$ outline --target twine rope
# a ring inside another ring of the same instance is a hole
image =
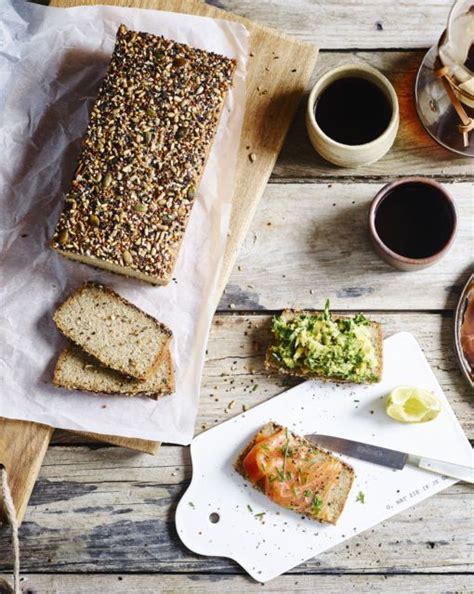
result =
[[[469,144],[468,134],[474,129],[474,119],[468,116],[461,102],[458,98],[454,90],[455,86],[451,78],[450,69],[446,66],[444,66],[435,70],[434,73],[437,78],[440,78],[455,110],[462,123],[458,125],[458,129],[463,137],[463,143],[466,148]]]
[[[20,553],[17,516],[8,481],[8,476],[7,471],[4,465],[0,463],[1,494],[2,494],[6,517],[11,527],[12,540],[14,555],[13,589],[8,582],[0,578],[0,592],[11,592],[14,594],[21,594],[20,585]]]

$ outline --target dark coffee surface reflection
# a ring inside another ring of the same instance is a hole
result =
[[[322,131],[328,136],[339,143],[350,145],[356,145],[365,144],[376,139],[387,129],[392,115],[392,111],[390,103],[384,92],[374,83],[359,77],[347,77],[336,80],[324,90],[316,101],[315,108],[315,118]]]
[[[402,256],[415,259],[427,258],[439,252],[447,243],[452,233],[455,223],[455,216],[449,203],[436,188],[419,183],[413,183],[396,187],[380,202],[375,214],[375,226],[377,233],[384,244],[394,252]]]

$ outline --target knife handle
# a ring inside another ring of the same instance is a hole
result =
[[[443,461],[417,456],[409,455],[407,462],[420,468],[459,480],[473,484],[474,482],[474,468],[469,466],[465,466]]]

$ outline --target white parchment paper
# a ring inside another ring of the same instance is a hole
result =
[[[101,6],[64,9],[48,8],[14,0],[2,0],[0,10],[0,323],[0,416],[34,421],[61,428],[188,444],[194,429],[207,336],[217,297],[216,287],[228,232],[235,166],[244,110],[248,30],[236,23],[174,13]],[[90,110],[112,52],[117,28],[121,22],[133,29],[159,34],[204,49],[214,51],[239,60],[234,85],[227,100],[175,270],[174,279],[168,287],[155,287],[64,259],[48,247],[73,171]],[[54,362],[64,343],[51,318],[56,305],[87,279],[105,283],[144,310],[168,325],[174,332],[173,353],[177,384],[176,394],[158,400],[96,395],[56,389],[50,384]]]

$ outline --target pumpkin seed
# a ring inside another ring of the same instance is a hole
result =
[[[193,186],[192,186],[188,189],[187,196],[191,200],[195,198],[196,194],[196,188]]]
[[[148,117],[156,117],[156,111],[153,109],[150,108],[145,111],[147,112],[145,112]]]
[[[185,65],[186,63],[186,59],[183,57],[179,57],[174,60],[173,65],[176,67],[181,67]]]
[[[110,172],[107,172],[104,177],[102,183],[103,188],[107,188],[111,184],[113,180],[112,176]]]
[[[125,250],[122,255],[124,262],[129,265],[133,263],[133,258],[129,251],[127,250]]]
[[[98,216],[94,214],[92,214],[91,216],[90,214],[89,220],[90,224],[94,227],[99,227],[100,223],[100,221]]]
[[[163,51],[161,50],[156,50],[154,54],[155,58],[159,60],[161,60],[164,56],[165,55]]]
[[[60,244],[64,244],[68,242],[69,238],[69,234],[67,230],[65,229],[64,229],[60,231],[58,239]]]
[[[137,212],[141,213],[145,213],[147,211],[148,207],[146,204],[142,203],[139,203],[134,206],[134,210]]]
[[[180,127],[176,132],[175,136],[176,140],[180,140],[184,139],[187,135],[188,133],[188,129],[184,127]]]

